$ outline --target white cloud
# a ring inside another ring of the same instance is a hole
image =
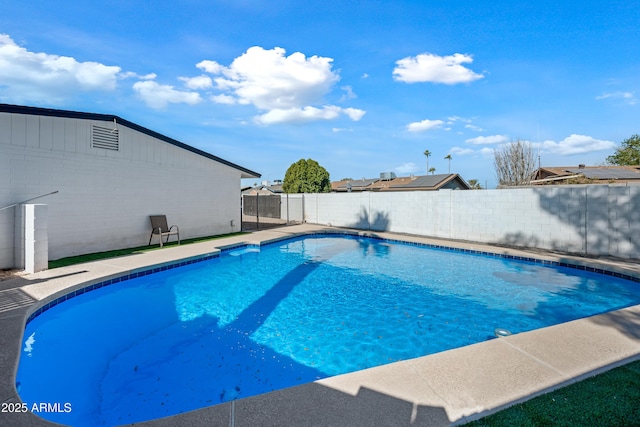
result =
[[[248,101],[260,109],[297,108],[315,103],[330,90],[334,83],[340,79],[331,70],[332,59],[314,56],[307,59],[302,53],[296,52],[285,58],[285,49],[277,48],[270,50],[265,50],[259,47],[253,47],[240,57],[235,59],[225,74],[228,87],[232,87],[237,97]]]
[[[477,74],[461,64],[474,62],[471,56],[457,53],[453,55],[443,57],[429,53],[425,53],[412,57],[407,57],[396,61],[396,67],[393,71],[393,76],[395,80],[407,83],[426,82],[449,84],[467,83],[485,77],[481,74]]]
[[[234,97],[227,95],[221,94],[223,95],[219,95],[213,96],[210,99],[216,103],[229,105],[236,104],[236,100]]]
[[[426,119],[419,122],[414,122],[407,125],[407,130],[410,132],[420,132],[440,128],[444,122],[441,120],[432,120]]]
[[[301,108],[277,109],[273,109],[264,114],[258,116],[254,118],[257,123],[266,125],[282,123],[301,123],[320,120],[332,120],[337,118],[343,113],[355,121],[359,120],[365,112],[361,110],[351,109],[345,109],[335,106],[328,105],[321,108],[317,108],[312,106],[308,106]]]
[[[419,170],[416,164],[412,162],[408,163],[406,163],[394,168],[395,171],[400,174],[414,173],[418,171]]]
[[[450,154],[458,156],[464,156],[475,155],[479,154],[485,158],[494,158],[494,148],[484,147],[478,150],[471,148],[460,147],[454,146],[449,151]]]
[[[559,142],[549,140],[542,142],[537,142],[523,141],[530,144],[534,150],[539,150],[543,153],[547,153],[561,155],[569,155],[589,153],[594,151],[609,150],[615,147],[615,143],[610,141],[602,140],[598,140],[589,136],[573,134]],[[494,158],[494,148],[486,147],[476,150],[458,147],[454,147],[449,151],[453,154],[460,155],[478,153],[487,158]],[[508,143],[507,138],[496,134],[496,141],[491,144],[501,144],[503,146]]]
[[[616,92],[606,93],[595,98],[596,100],[611,99],[616,99],[621,100],[630,105],[633,105],[637,104],[638,100],[633,92],[626,92],[618,91]]]
[[[87,91],[103,90],[110,91],[116,88],[118,75],[122,69],[117,66],[109,66],[95,62],[80,62],[71,57],[61,56],[44,53],[35,53],[17,45],[8,34],[0,34],[0,75],[2,79],[0,83],[0,99],[15,102],[60,102],[72,95]]]
[[[478,126],[471,124],[467,124],[466,123],[465,128],[478,132],[483,132],[484,130],[484,129]]]
[[[129,71],[127,72],[123,72],[118,75],[118,78],[123,79],[131,78],[135,78],[141,80],[152,80],[156,78],[158,76],[154,73],[150,73],[145,75],[140,75],[134,72]]]
[[[353,91],[352,87],[350,86],[342,86],[341,89],[345,92],[341,98],[340,97],[340,102],[344,102],[344,101],[357,98],[357,96]]]
[[[540,148],[543,152],[564,155],[582,154],[595,151],[608,150],[613,149],[616,145],[613,141],[599,140],[589,136],[573,134],[559,142],[549,140],[539,143],[532,143],[532,147]]]
[[[481,136],[465,140],[466,143],[474,145],[479,145],[496,144],[505,143],[509,141],[509,137],[502,135],[493,135],[491,136]]]
[[[202,100],[200,96],[197,92],[192,92],[180,91],[173,88],[173,86],[157,84],[157,82],[150,80],[136,82],[133,86],[133,88],[144,102],[152,108],[159,109],[166,107],[170,103],[183,103],[193,105],[198,103]]]
[[[466,123],[471,123],[473,120],[473,118],[466,118],[459,116],[450,116],[447,118],[448,122],[453,123],[459,121]]]
[[[197,64],[196,63],[196,67],[208,73],[213,74],[218,74],[222,72],[224,68],[224,67],[217,63],[217,62],[209,60],[204,60]]]
[[[204,75],[190,78],[188,77],[179,77],[179,80],[183,81],[186,87],[193,90],[200,90],[207,89],[213,87],[213,83],[211,78]]]
[[[459,147],[455,146],[457,147],[452,147],[450,150],[450,154],[461,155],[466,155],[475,154],[476,152],[477,151],[469,148],[463,148]]]
[[[359,121],[366,113],[366,111],[360,109],[350,108],[343,108],[342,111],[345,114],[353,121]]]
[[[286,57],[286,50],[278,47],[268,50],[258,46],[250,47],[244,54],[233,60],[229,66],[224,66],[214,61],[208,60],[202,61],[196,65],[200,69],[217,77],[213,79],[214,87],[222,93],[211,97],[215,102],[229,104],[233,103],[251,105],[266,112],[256,117],[255,121],[262,124],[269,124],[334,119],[344,115],[355,121],[360,120],[365,112],[354,108],[341,108],[333,105],[317,106],[323,103],[323,97],[328,94],[340,79],[338,74],[331,69],[333,59],[319,56],[306,57],[303,53],[296,52]],[[350,86],[345,86],[341,88],[346,92],[341,101],[356,98]]]

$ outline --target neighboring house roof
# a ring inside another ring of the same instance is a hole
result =
[[[332,187],[333,191],[342,192],[349,191],[349,186],[352,191],[406,191],[415,190],[430,191],[442,189],[470,189],[470,186],[457,174],[440,174],[434,175],[417,176],[396,178],[390,180],[374,179],[370,179],[343,181],[332,183]]]
[[[553,183],[560,184],[565,182],[570,179],[579,183],[580,178],[587,179],[589,183],[600,182],[607,183],[611,181],[619,181],[623,182],[640,180],[640,166],[591,166],[580,165],[576,166],[552,167],[542,167],[535,172],[532,184],[546,184]]]
[[[283,193],[283,191],[282,184],[274,184],[267,187],[274,193]]]
[[[270,195],[283,193],[282,185],[259,185],[259,186],[243,188],[241,191],[242,194],[251,195],[259,194]]]
[[[0,104],[0,112],[8,113],[32,115],[78,119],[88,120],[107,121],[112,122],[115,120],[117,124],[122,125],[157,139],[199,155],[231,167],[242,172],[241,178],[260,178],[260,174],[201,150],[131,122],[114,115],[80,112],[74,111],[42,108],[4,104]]]
[[[332,190],[337,191],[348,191],[349,189],[352,191],[363,191],[369,189],[371,185],[379,181],[379,178],[369,179],[363,179],[357,180],[346,180],[332,183]]]
[[[414,179],[407,182],[392,183],[389,187],[391,189],[397,189],[402,188],[402,189],[425,188],[437,188],[441,187],[444,182],[450,181],[458,175],[448,174],[440,174],[436,175],[432,175],[418,176]]]

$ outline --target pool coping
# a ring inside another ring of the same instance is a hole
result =
[[[640,305],[617,311],[422,357],[328,378],[311,383],[148,422],[135,424],[149,426],[182,425],[371,425],[449,425],[467,422],[554,389],[640,358]],[[71,292],[78,294],[119,281],[218,256],[222,252],[248,245],[264,245],[306,234],[349,234],[433,247],[461,252],[471,252],[565,266],[614,275],[640,282],[640,265],[620,260],[584,258],[566,255],[513,249],[469,242],[462,242],[383,232],[368,232],[304,224],[139,254],[59,268],[0,282],[0,402],[20,402],[14,383],[25,323],[34,316],[68,298]],[[55,425],[31,414],[0,413],[0,418],[16,426]]]

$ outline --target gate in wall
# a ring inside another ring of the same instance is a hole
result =
[[[264,195],[257,194],[253,195],[242,195],[242,231],[259,230],[286,225],[287,221],[286,218],[282,218],[281,207],[281,197],[278,195]]]

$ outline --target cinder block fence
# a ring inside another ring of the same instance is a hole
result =
[[[349,227],[365,230],[396,232],[450,239],[554,250],[585,255],[640,259],[640,185],[577,185],[469,191],[443,190],[431,192],[369,192],[306,194],[304,198],[305,220],[310,223]]]

